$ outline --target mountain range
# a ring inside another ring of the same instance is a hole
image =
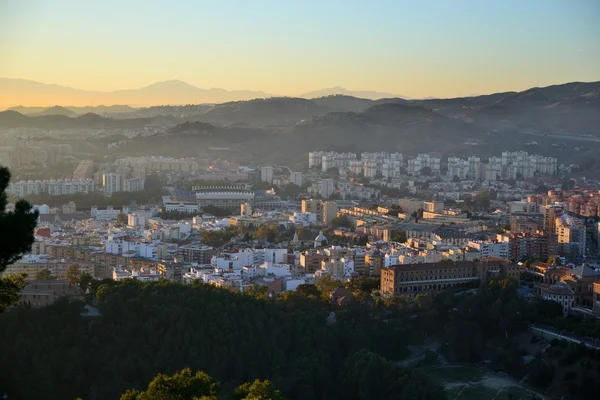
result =
[[[39,106],[63,106],[74,110],[78,115],[87,112],[95,112],[99,114],[121,112],[114,110],[93,110],[91,104],[105,104],[110,105],[121,104],[133,107],[144,107],[168,104],[174,105],[207,103],[211,104],[273,97],[275,96],[261,91],[237,90],[228,90],[217,88],[205,89],[199,88],[182,81],[176,80],[158,82],[142,88],[107,92],[83,90],[57,85],[19,79],[0,78],[0,108],[10,108],[25,114],[31,114],[41,112],[45,107]],[[309,99],[340,94],[359,98],[374,99],[401,97],[390,93],[370,91],[351,91],[341,87],[334,87],[303,94],[297,97]],[[34,106],[17,106],[17,104]]]
[[[173,80],[155,83],[139,89],[122,90],[109,92],[82,90],[57,85],[41,83],[29,80],[0,78],[0,108],[8,108],[21,104],[45,105],[49,106],[58,105],[82,107],[92,104],[123,104],[136,107],[166,104],[184,104],[219,103],[236,100],[247,100],[257,98],[272,97],[262,91],[228,90],[216,88],[202,89],[178,80]]]
[[[0,129],[28,127],[58,130],[71,128],[73,135],[86,136],[76,130],[105,129],[115,135],[126,134],[130,137],[137,134],[133,129],[143,128],[144,136],[135,137],[119,148],[124,154],[157,154],[177,156],[214,156],[215,148],[227,150],[250,161],[258,159],[287,162],[315,148],[343,151],[400,151],[408,154],[425,151],[436,151],[451,154],[469,153],[472,143],[490,149],[522,149],[532,143],[544,143],[543,154],[565,153],[564,140],[578,140],[577,144],[589,151],[600,152],[600,82],[573,82],[565,84],[525,90],[462,98],[413,100],[395,97],[372,100],[343,94],[312,98],[273,97],[213,104],[166,105],[135,109],[125,106],[97,108],[102,115],[94,113],[78,114],[91,108],[53,107],[45,109],[27,109],[32,115],[25,115],[15,110],[0,112]]]

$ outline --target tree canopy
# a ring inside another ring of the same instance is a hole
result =
[[[32,210],[31,204],[24,200],[20,200],[16,202],[14,211],[7,212],[6,207],[8,202],[6,193],[11,175],[9,170],[4,167],[0,167],[0,268],[0,272],[4,271],[7,265],[13,263],[21,258],[23,254],[29,251],[34,240],[34,230],[37,224],[38,214],[37,210]]]

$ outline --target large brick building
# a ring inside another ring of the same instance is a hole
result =
[[[413,298],[416,294],[443,290],[449,288],[469,288],[478,287],[492,278],[498,276],[506,276],[518,280],[521,272],[519,266],[506,260],[492,258],[488,258],[481,261],[445,262],[409,265],[398,265],[382,268],[381,273],[380,289],[382,294],[406,295]]]

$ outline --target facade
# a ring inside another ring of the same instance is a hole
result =
[[[338,209],[337,205],[335,201],[327,201],[322,203],[322,220],[323,224],[327,225],[331,223],[336,217],[337,215]]]
[[[405,295],[413,299],[416,294],[443,290],[449,288],[462,288],[478,287],[490,279],[497,276],[507,276],[513,279],[519,279],[520,271],[518,265],[504,260],[486,259],[476,262],[443,262],[426,264],[406,265],[398,265],[382,268],[380,289],[382,294],[395,295]]]
[[[132,178],[128,179],[123,180],[123,191],[126,192],[136,192],[143,191],[144,189],[144,180],[140,178]]]
[[[290,182],[298,186],[302,186],[303,182],[302,172],[291,172],[290,177]]]
[[[509,241],[470,241],[467,246],[475,249],[480,252],[482,258],[494,257],[498,258],[507,259],[509,258]]]
[[[102,181],[104,192],[110,194],[122,191],[122,175],[113,173],[102,174]]]
[[[271,184],[273,180],[273,167],[269,166],[263,166],[265,167],[261,167],[261,181],[264,182]]]
[[[584,223],[580,220],[565,215],[556,220],[556,233],[558,242],[559,250],[562,254],[574,257],[581,257],[585,255],[586,245],[586,228]]]
[[[205,192],[198,192],[194,194],[198,205],[201,208],[211,205],[234,210],[240,210],[240,206],[244,203],[248,202],[252,203],[255,197],[253,192],[239,191],[234,191],[212,192],[209,191]]]
[[[326,199],[330,197],[335,191],[335,183],[333,179],[323,179],[321,182],[321,196]]]
[[[89,194],[93,192],[95,187],[93,179],[75,179],[71,180],[67,179],[65,180],[52,180],[30,181],[21,181],[14,183],[10,183],[7,189],[7,193],[11,195],[21,197],[44,194],[53,195],[67,195],[79,193]]]
[[[73,179],[78,180],[85,179],[89,179],[93,178],[93,160],[81,160],[73,173]]]
[[[186,245],[178,248],[178,252],[177,255],[179,260],[184,263],[193,263],[203,265],[210,265],[212,256],[215,255],[215,251],[212,247],[208,246],[200,245]]]
[[[36,280],[30,282],[26,287],[19,292],[20,299],[19,303],[23,305],[28,305],[34,308],[40,308],[53,304],[58,298],[68,296],[77,296],[80,292],[79,288],[71,287],[67,280]]]
[[[574,302],[575,296],[573,289],[569,285],[562,283],[556,283],[558,284],[546,286],[541,288],[541,295],[542,299],[556,302],[560,304],[563,308],[563,314],[568,315],[570,311],[574,306]]]
[[[517,261],[531,259],[546,259],[550,257],[558,255],[557,237],[554,234],[542,231],[532,232],[534,233],[528,232],[512,233],[505,237],[509,242],[509,258]]]

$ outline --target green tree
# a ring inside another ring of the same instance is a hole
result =
[[[11,275],[0,279],[0,313],[19,300],[19,292],[26,286],[25,275]]]
[[[92,283],[95,279],[89,273],[85,272],[80,275],[79,284],[80,287],[83,293],[86,293],[89,289],[90,291]]]
[[[0,167],[0,273],[4,272],[7,266],[15,262],[21,258],[23,254],[29,251],[34,240],[34,230],[36,226],[38,217],[38,212],[32,208],[31,204],[24,200],[17,201],[15,205],[14,211],[7,212],[6,207],[8,203],[6,190],[8,187],[11,175],[9,170],[4,167]],[[25,281],[23,276],[17,277],[6,277],[0,278],[0,313],[14,302],[18,301],[19,297],[18,292],[25,287]]]
[[[52,275],[50,270],[48,269],[44,269],[36,273],[35,279],[38,280],[50,280],[55,279]]]
[[[396,230],[392,232],[391,239],[392,241],[400,243],[404,243],[408,240],[407,239],[406,231],[405,231],[401,229],[400,230]]]
[[[315,285],[311,284],[301,284],[296,288],[295,293],[296,294],[300,296],[307,297],[311,297],[318,298],[321,296],[321,292],[319,290]]]
[[[38,217],[38,212],[32,209],[31,204],[24,200],[20,200],[16,202],[14,211],[7,212],[6,207],[8,203],[6,191],[11,177],[10,171],[4,167],[0,167],[0,272],[4,271],[6,266],[20,259],[24,253],[29,252],[34,241],[34,230],[36,226]]]
[[[331,292],[338,288],[343,286],[342,282],[333,278],[329,275],[324,275],[315,282],[315,285],[320,292],[321,292],[323,297],[328,298]]]
[[[218,392],[219,384],[213,381],[211,377],[201,370],[193,374],[190,368],[186,368],[172,375],[159,374],[152,380],[145,391],[129,390],[121,396],[121,400],[189,400],[209,398],[215,398]]]
[[[348,216],[344,214],[342,214],[337,216],[331,221],[330,226],[333,228],[343,227],[346,228],[351,229],[353,226],[352,222]]]
[[[237,387],[234,391],[232,398],[235,400],[285,400],[279,389],[275,389],[271,381],[257,379],[250,383],[245,383]]]
[[[126,214],[122,213],[119,213],[116,218],[117,222],[121,223],[122,224],[127,225],[128,223],[128,217]]]
[[[72,264],[67,268],[66,275],[67,280],[71,286],[75,286],[79,285],[81,276],[80,266],[76,264]]]

